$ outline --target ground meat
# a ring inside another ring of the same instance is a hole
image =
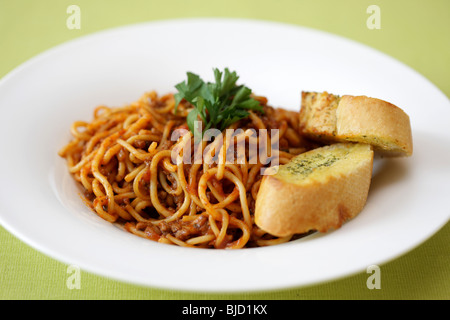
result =
[[[204,215],[200,215],[199,217],[192,221],[183,221],[161,222],[158,226],[160,231],[163,235],[170,234],[180,240],[184,241],[188,239],[193,237],[202,235],[207,233],[209,229],[208,221],[208,217]]]
[[[134,143],[135,146],[140,149],[148,149],[149,145],[150,145],[150,141],[142,140],[136,140]]]

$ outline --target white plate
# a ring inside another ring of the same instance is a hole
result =
[[[0,161],[0,221],[5,228],[31,246],[54,258],[96,274],[131,283],[179,290],[221,292],[277,289],[314,284],[361,272],[374,263],[379,265],[396,258],[422,243],[441,228],[449,219],[450,169],[450,104],[448,99],[426,79],[401,63],[379,52],[359,44],[333,35],[294,26],[265,22],[225,19],[187,19],[133,25],[98,33],[63,44],[40,55],[19,67],[0,82],[0,104],[2,119],[0,130],[2,153]],[[157,243],[134,236],[102,220],[86,208],[79,196],[75,184],[67,172],[65,162],[55,154],[70,139],[69,128],[74,120],[90,120],[95,106],[102,104],[118,106],[135,101],[146,91],[154,89],[161,93],[172,91],[175,84],[184,79],[187,70],[212,80],[212,68],[226,66],[239,72],[240,80],[259,94],[267,96],[271,105],[299,110],[301,90],[325,90],[338,94],[368,95],[389,101],[403,108],[411,117],[415,152],[412,158],[378,160],[367,205],[361,214],[338,230],[325,235],[317,235],[278,246],[231,251],[181,248]]]

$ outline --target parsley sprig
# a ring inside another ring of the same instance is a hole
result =
[[[252,90],[243,85],[237,85],[238,76],[235,71],[231,72],[226,67],[222,73],[216,68],[214,72],[215,83],[207,82],[206,84],[199,76],[191,72],[187,72],[187,80],[180,83],[175,86],[178,91],[175,95],[175,113],[180,102],[184,99],[194,106],[187,116],[187,123],[191,132],[195,133],[195,122],[200,118],[204,126],[202,134],[207,130],[211,128],[216,128],[222,131],[230,125],[241,119],[246,118],[249,114],[248,110],[253,110],[263,112],[263,108],[259,102],[251,97]]]

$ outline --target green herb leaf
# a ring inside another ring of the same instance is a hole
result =
[[[193,109],[188,115],[186,119],[188,127],[189,127],[190,130],[194,135],[197,130],[199,129],[194,125],[196,124],[195,122],[199,120],[198,118],[198,114],[199,114],[197,109]]]
[[[187,82],[181,82],[174,87],[179,91],[174,95],[175,99],[175,113],[180,102],[184,99],[192,104],[193,99],[199,95],[199,92],[202,88],[204,84],[203,80],[197,75],[187,71]]]
[[[196,74],[189,72],[187,74],[187,80],[180,83],[175,86],[178,91],[175,95],[175,113],[180,102],[184,99],[193,105],[194,109],[188,114],[187,121],[190,130],[195,134],[194,122],[200,117],[204,125],[204,131],[210,128],[216,128],[223,130],[230,125],[241,119],[248,117],[249,113],[247,110],[251,110],[263,112],[263,109],[259,102],[251,97],[252,90],[242,85],[236,84],[239,77],[235,71],[231,72],[226,67],[222,73],[219,69],[214,69],[214,83],[206,83]]]

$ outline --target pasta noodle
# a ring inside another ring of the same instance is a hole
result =
[[[231,125],[229,129],[236,129],[237,134],[231,136],[226,129],[213,139],[196,142],[186,123],[186,117],[192,106],[183,100],[175,113],[175,102],[173,94],[159,95],[155,92],[148,92],[134,103],[121,107],[100,106],[94,109],[92,122],[75,121],[70,128],[73,139],[59,151],[59,155],[67,160],[68,170],[83,189],[86,202],[99,216],[107,221],[122,225],[124,229],[138,236],[155,241],[189,247],[216,248],[240,248],[272,245],[290,241],[292,237],[279,238],[266,233],[254,224],[254,209],[260,183],[263,176],[263,170],[275,161],[280,164],[286,163],[294,156],[307,150],[309,146],[298,133],[298,113],[270,107],[264,97],[254,97],[264,108],[264,112],[250,112],[250,116]],[[185,132],[174,139],[174,132]],[[200,162],[195,156],[196,152],[202,156]],[[251,152],[251,146],[256,147],[256,154]],[[275,140],[278,148],[273,148]]]

